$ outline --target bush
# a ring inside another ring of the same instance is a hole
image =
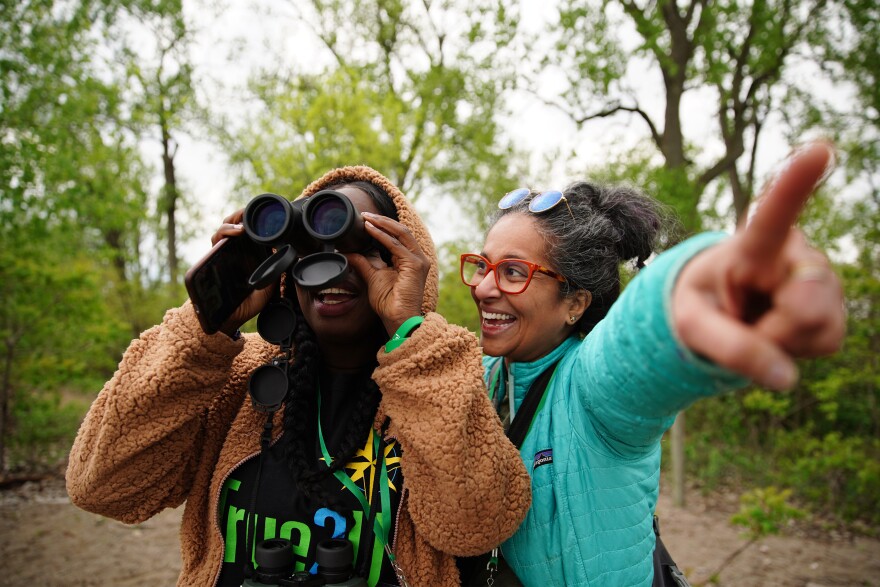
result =
[[[15,401],[13,405],[13,427],[7,443],[8,470],[41,471],[54,470],[65,461],[83,415],[89,406],[82,400],[62,402],[60,392],[31,392],[25,401]]]

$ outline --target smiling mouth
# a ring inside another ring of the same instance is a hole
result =
[[[481,314],[482,321],[486,324],[494,326],[498,326],[511,323],[517,319],[511,314],[482,311]]]
[[[317,300],[322,304],[333,305],[343,303],[356,297],[357,293],[343,288],[331,287],[319,291],[316,295]]]

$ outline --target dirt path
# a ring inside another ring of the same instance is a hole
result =
[[[60,481],[32,484],[0,493],[0,587],[30,585],[45,587],[96,587],[173,586],[180,568],[177,533],[181,510],[169,510],[141,525],[127,526],[80,510],[69,503]],[[815,536],[789,535],[768,538],[750,547],[723,572],[717,585],[744,587],[880,587],[880,540],[831,535]],[[728,519],[737,507],[734,500],[714,497],[711,501],[690,493],[686,510],[675,508],[667,495],[661,495],[659,510],[663,540],[694,586],[707,585],[710,575],[728,555],[745,543],[738,529],[729,524]]]

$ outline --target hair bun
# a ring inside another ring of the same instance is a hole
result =
[[[633,187],[625,185],[592,186],[584,183],[587,188],[579,190],[588,197],[593,207],[610,221],[615,230],[614,248],[620,261],[636,260],[637,265],[641,267],[653,251],[662,223],[662,216],[659,203]]]

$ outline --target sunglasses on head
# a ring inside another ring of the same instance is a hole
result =
[[[575,218],[562,191],[560,190],[548,190],[537,194],[532,197],[529,203],[528,208],[531,212],[539,214],[550,210],[561,202],[564,202],[572,218]],[[526,188],[520,188],[507,193],[499,202],[498,209],[508,209],[513,207],[520,203],[532,193],[530,189]]]

